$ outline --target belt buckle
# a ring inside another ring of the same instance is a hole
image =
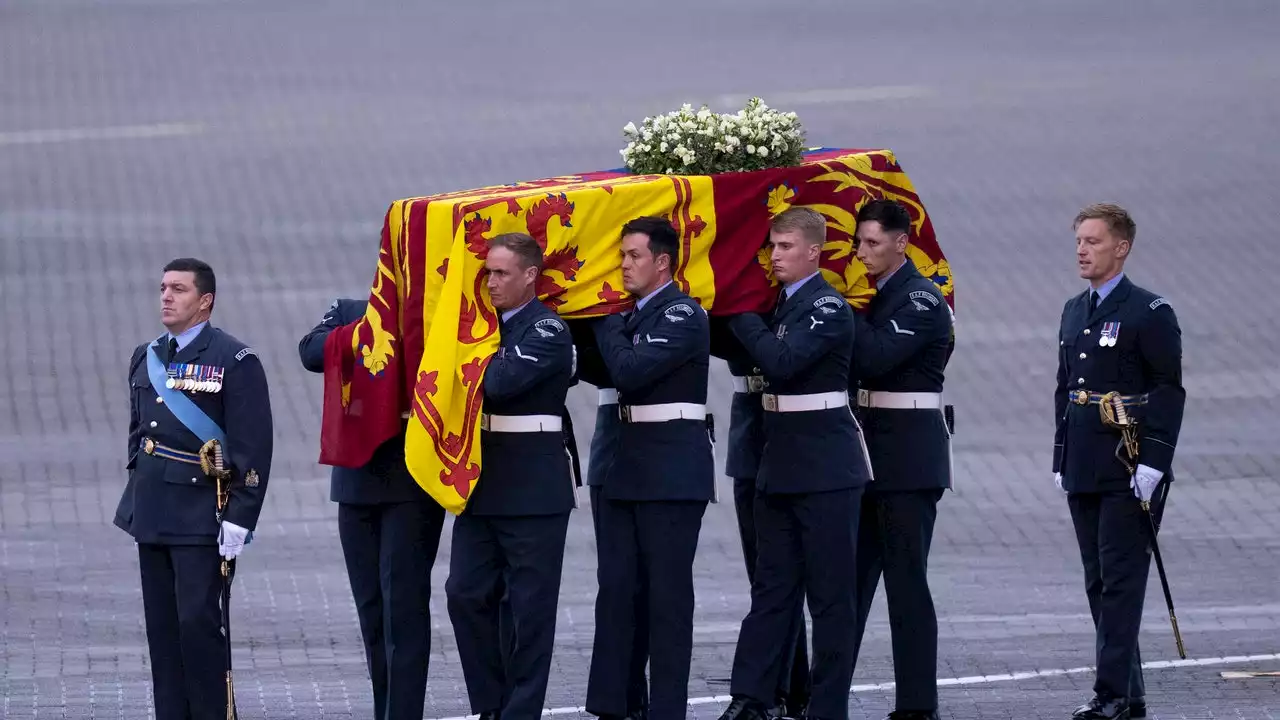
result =
[[[772,412],[777,412],[778,406],[778,396],[775,394],[769,394],[767,393],[762,395],[762,405],[764,410]]]
[[[148,437],[143,439],[142,448],[145,453],[149,455],[154,455],[157,443],[153,439]]]
[[[483,431],[489,431],[491,426],[490,417],[490,413],[482,413],[480,421],[480,426]]]
[[[857,406],[871,407],[870,398],[870,391],[865,389],[860,389],[857,391],[856,402]]]
[[[1071,398],[1074,403],[1082,406],[1088,404],[1089,396],[1089,392],[1082,389],[1071,391]]]
[[[762,376],[748,376],[746,379],[748,393],[762,393],[767,384]]]
[[[631,423],[631,406],[619,404],[618,407],[619,418],[624,423]]]

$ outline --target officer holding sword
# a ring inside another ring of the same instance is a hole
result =
[[[1053,465],[1055,483],[1066,494],[1084,568],[1086,591],[1096,630],[1096,674],[1093,698],[1075,710],[1074,719],[1093,720],[1145,717],[1147,709],[1138,638],[1152,550],[1157,548],[1155,533],[1173,477],[1172,463],[1183,416],[1185,392],[1182,386],[1180,327],[1169,301],[1134,284],[1124,274],[1124,265],[1133,247],[1137,227],[1127,211],[1111,203],[1086,206],[1075,218],[1077,268],[1090,287],[1065,303],[1061,319],[1055,401],[1056,431]]]
[[[128,480],[113,521],[137,542],[147,638],[150,652],[156,720],[224,720],[235,715],[229,663],[229,635],[223,635],[223,618],[234,561],[245,547],[262,510],[272,458],[272,417],[266,375],[254,350],[210,323],[216,296],[216,277],[210,265],[195,258],[180,258],[166,264],[160,286],[161,320],[167,332],[134,350],[128,375],[131,393],[128,445]],[[223,562],[228,560],[229,576],[223,577]]]

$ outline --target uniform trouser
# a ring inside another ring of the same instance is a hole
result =
[[[776,700],[788,702],[788,709],[794,708],[803,709],[809,698],[810,686],[807,633],[803,611],[803,602],[799,602],[795,609],[793,645],[795,652],[784,656]],[[754,502],[757,490],[755,478],[734,478],[734,492],[736,516],[749,583],[754,582],[757,557],[757,536],[754,515]]]
[[[632,668],[636,610],[636,590],[642,579],[647,589],[646,599],[649,631],[650,679],[648,716],[652,720],[681,720],[686,717],[693,631],[694,593],[692,567],[707,501],[623,501],[604,499],[600,507],[599,534],[601,557],[598,567],[598,589],[595,617],[596,625],[586,701],[586,711],[598,715],[623,715],[627,713],[627,689]]]
[[[1105,493],[1069,493],[1068,502],[1081,554],[1088,600],[1095,626],[1097,672],[1093,691],[1100,696],[1137,698],[1145,696],[1138,637],[1150,565],[1150,525],[1138,500],[1129,490]],[[1158,523],[1163,512],[1169,485],[1163,482],[1151,507]]]
[[[731,693],[768,704],[777,688],[785,654],[777,649],[789,647],[795,607],[806,597],[812,619],[812,690],[806,715],[827,720],[841,720],[848,717],[848,697],[853,668],[854,624],[856,617],[856,583],[850,569],[854,567],[862,488],[815,493],[797,494],[758,494],[755,500],[755,518],[758,542],[756,578],[752,584],[751,609],[742,624],[733,664]]]
[[[475,516],[464,513],[455,519],[446,596],[472,713],[500,712],[504,720],[540,719],[544,706],[554,642],[558,600],[569,512],[538,516]],[[504,593],[511,612],[506,631],[499,624]]]
[[[646,667],[649,655],[649,634],[647,592],[644,575],[640,574],[637,578],[634,606],[634,627],[630,667],[628,671],[626,684],[627,714],[646,708],[648,704],[648,682],[646,676]],[[600,528],[601,485],[589,486],[593,525],[596,539],[597,557],[602,558],[606,557],[601,553]]]
[[[225,646],[221,633],[220,593],[223,586],[217,545],[166,545],[140,543],[138,547],[145,622],[151,662],[156,720],[226,720],[226,671]]]
[[[890,623],[895,682],[896,710],[935,710],[937,706],[937,621],[927,577],[927,561],[937,513],[936,506],[944,491],[940,489],[867,493],[862,500],[856,564],[858,611],[855,633],[854,660],[855,665],[876,590],[883,574]]]
[[[444,520],[444,509],[430,500],[377,504],[339,504],[338,519],[339,535],[361,630],[373,694],[376,720],[420,719],[423,714],[430,653],[431,627],[429,607],[431,595],[430,578],[437,553]]]

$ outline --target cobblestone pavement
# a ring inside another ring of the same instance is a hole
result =
[[[155,288],[162,263],[184,253],[208,258],[221,276],[217,322],[258,348],[270,375],[278,458],[257,542],[243,557],[234,604],[235,668],[243,718],[370,718],[371,699],[318,446],[320,379],[299,369],[294,345],[336,295],[361,295],[372,277],[381,212],[396,197],[617,166],[621,125],[690,100],[725,109],[753,94],[800,113],[815,144],[893,148],[923,195],[958,278],[959,347],[946,384],[958,411],[958,488],[941,503],[931,574],[941,620],[942,709],[949,718],[1062,718],[1089,695],[1092,635],[1068,513],[1049,476],[1054,340],[1061,303],[1078,289],[1069,222],[1081,204],[1109,198],[1131,207],[1140,229],[1130,276],[1170,299],[1183,325],[1188,406],[1162,542],[1192,665],[1170,665],[1176,655],[1154,576],[1142,636],[1152,709],[1159,718],[1278,718],[1277,679],[1223,679],[1223,670],[1280,670],[1280,493],[1277,487],[1280,323],[1273,309],[1280,184],[1280,8],[1270,1],[904,0],[892,4],[821,0],[795,5],[754,0],[413,3],[274,0],[9,0],[0,4],[0,717],[9,718],[145,718],[151,693],[134,548],[108,521],[122,487],[128,350],[159,332]],[[730,506],[710,509],[700,543],[692,697],[722,696],[748,592]],[[583,703],[591,638],[595,558],[586,506],[571,524],[548,707],[571,709]],[[469,711],[442,594],[448,531],[436,572],[435,629],[427,717],[459,716]],[[879,718],[892,702],[887,620],[879,598],[850,700],[852,718]],[[579,429],[590,428],[591,391],[579,387],[573,402]],[[727,418],[728,374],[714,368],[715,411]],[[702,701],[689,714],[715,718],[724,702]]]

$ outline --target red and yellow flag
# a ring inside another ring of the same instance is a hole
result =
[[[829,233],[822,260],[823,274],[857,309],[875,292],[853,250],[856,212],[868,199],[887,198],[903,202],[914,219],[908,254],[923,274],[933,279],[954,306],[953,281],[927,214],[908,177],[889,151],[821,149],[807,153],[801,166],[707,176],[639,176],[620,171],[599,172],[395,201],[386,214],[377,270],[365,318],[332,334],[326,349],[326,386],[320,462],[354,468],[367,462],[378,445],[396,436],[406,415],[405,459],[416,481],[448,511],[461,513],[480,478],[479,439],[483,372],[498,343],[497,314],[490,303],[482,274],[487,239],[505,232],[526,232],[543,245],[546,267],[537,287],[540,299],[566,318],[597,316],[625,309],[618,235],[622,224],[641,215],[669,217],[682,238],[675,281],[715,315],[768,310],[776,293],[765,250],[771,217],[791,206],[807,206],[825,214]]]

